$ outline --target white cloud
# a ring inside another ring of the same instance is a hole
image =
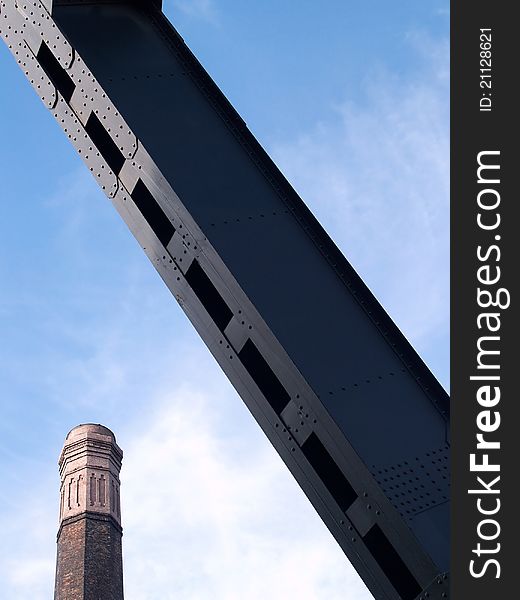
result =
[[[7,568],[11,582],[14,588],[18,590],[28,598],[33,598],[46,591],[49,586],[48,584],[42,585],[43,581],[50,581],[55,569],[55,561],[53,556],[47,559],[24,557],[20,560],[16,561],[8,561]],[[21,600],[22,596],[16,595],[17,599]]]
[[[449,16],[450,14],[450,8],[448,7],[442,7],[444,8],[440,8],[434,13],[437,15],[442,17]]]
[[[303,600],[343,600],[348,589],[350,600],[368,600],[370,595],[315,512],[222,373],[200,343],[171,343],[176,355],[165,358],[164,366],[172,359],[171,368],[143,387],[118,398],[119,422],[112,426],[125,453],[122,473],[123,539],[126,598],[137,600],[213,598],[217,600],[260,600],[267,596],[277,600],[301,596]],[[6,596],[24,600],[49,600],[54,577],[56,518],[58,502],[58,478],[51,466],[32,465],[25,470],[34,472],[34,483],[24,485],[11,496],[12,506],[0,522],[4,543],[0,555],[0,571]],[[140,415],[128,418],[124,406],[140,406]],[[109,358],[116,364],[122,358],[116,353]],[[99,410],[96,402],[92,407],[93,415]]]
[[[57,505],[54,501],[54,495],[48,483],[39,478],[36,470],[32,481],[22,481],[18,491],[10,485],[10,493],[4,495],[3,514],[0,520],[0,528],[2,532],[2,546],[0,550],[0,581],[2,581],[2,598],[21,600],[47,600],[52,597],[55,567],[55,537],[57,529]],[[57,476],[53,483],[57,484]]]
[[[349,599],[369,599],[368,592],[272,448],[266,443],[239,399],[219,379],[202,383],[189,382],[166,394],[143,425],[134,424],[132,431],[125,434],[131,441],[126,446],[123,475],[125,536],[124,540],[126,588],[133,599],[150,600],[158,597],[176,599],[209,598],[232,600],[286,599],[296,597],[311,600],[345,599],[345,590],[349,590]]]
[[[448,118],[449,104],[448,42],[435,42],[417,33],[409,36],[411,52],[422,55],[424,64],[422,72],[411,80],[380,71],[367,73],[363,104],[348,102],[336,107],[336,120],[317,125],[313,131],[303,133],[296,140],[273,143],[272,150],[274,157],[354,266],[380,299],[390,314],[414,342],[424,345],[441,330],[447,335],[448,327],[449,263],[449,138]]]
[[[176,9],[181,12],[190,17],[201,19],[215,25],[218,24],[218,11],[214,0],[172,0],[172,14],[174,17]],[[167,7],[165,5],[165,12]]]

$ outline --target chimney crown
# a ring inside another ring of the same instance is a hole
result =
[[[120,503],[120,485],[119,474],[123,457],[123,453],[117,444],[115,436],[111,430],[101,424],[80,424],[68,433],[59,460],[61,487],[60,522],[85,512],[99,513],[113,517],[119,525],[121,524]]]

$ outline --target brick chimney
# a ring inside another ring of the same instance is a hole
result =
[[[122,541],[119,476],[123,454],[116,442],[115,435],[105,426],[94,424],[83,424],[72,429],[67,436],[59,460],[61,481],[60,492],[60,524],[57,539],[57,562],[54,600],[123,600]]]

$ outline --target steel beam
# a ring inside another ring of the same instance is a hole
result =
[[[0,0],[0,32],[21,68],[104,190],[355,568],[377,599],[400,600],[447,598],[447,573],[449,561],[449,399],[438,382],[262,148],[160,10],[160,2]]]

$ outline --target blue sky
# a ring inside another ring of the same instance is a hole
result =
[[[0,578],[6,599],[43,600],[52,597],[59,486],[56,462],[67,430],[83,421],[102,422],[114,430],[125,453],[122,477],[126,598],[135,600],[212,598],[218,600],[282,598],[367,600],[370,596],[203,345],[138,246],[25,79],[6,47],[0,44],[0,398],[0,482],[2,547],[0,551]],[[197,56],[443,384],[448,387],[448,172],[449,156],[448,3],[435,0],[390,2],[310,1],[165,0],[165,10]]]

